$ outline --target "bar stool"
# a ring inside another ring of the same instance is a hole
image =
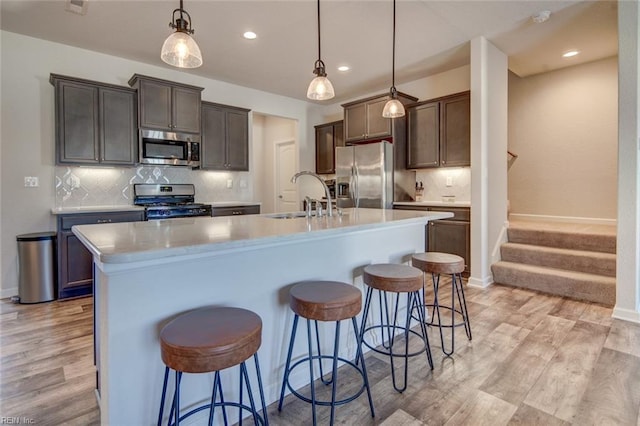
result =
[[[239,418],[238,423],[242,425],[242,413],[247,410],[253,415],[254,425],[268,425],[267,414],[257,352],[261,344],[262,321],[258,315],[246,309],[227,307],[205,307],[180,315],[164,326],[160,334],[161,355],[165,368],[162,396],[158,419],[158,426],[162,424],[164,406],[170,370],[175,371],[175,389],[168,424],[177,426],[184,419],[202,410],[209,409],[209,426],[213,423],[215,408],[222,407],[225,425],[228,425],[226,407],[234,407],[239,409]],[[195,408],[184,415],[180,415],[180,386],[183,373],[207,373],[215,372],[210,403]],[[239,402],[224,402],[219,371],[240,364]],[[253,355],[262,407],[262,416],[256,408],[245,361]],[[247,390],[250,406],[243,403],[243,384]],[[170,423],[173,416],[174,422]]]
[[[412,255],[412,265],[420,269],[426,273],[431,273],[434,292],[434,300],[432,304],[427,304],[425,299],[425,306],[432,307],[431,320],[427,324],[433,326],[438,326],[440,334],[442,349],[443,353],[448,356],[453,354],[455,347],[455,327],[464,326],[468,340],[472,341],[472,336],[464,292],[461,273],[465,270],[465,263],[463,258],[453,254],[437,252],[427,252]],[[438,295],[441,274],[447,274],[451,275],[451,306],[442,305],[439,300]],[[451,349],[447,351],[444,339],[443,328],[451,328]],[[440,309],[451,310],[451,322],[444,325],[441,316]],[[460,320],[456,323],[456,314],[460,316]],[[455,304],[456,296],[458,300],[458,309]]]
[[[401,393],[407,388],[408,358],[425,352],[430,368],[433,369],[433,363],[422,309],[417,309],[419,317],[420,333],[411,329],[412,311],[421,305],[420,291],[423,287],[423,273],[419,269],[403,264],[374,264],[364,267],[363,281],[368,286],[365,301],[365,305],[362,320],[360,341],[372,350],[381,354],[388,355],[390,359],[393,385],[395,390]],[[366,328],[366,323],[369,313],[374,290],[378,291],[378,296],[380,308],[380,322]],[[404,357],[404,379],[403,386],[399,387],[396,382],[394,363],[396,357]],[[367,331],[380,329],[383,350],[376,347],[365,340],[364,335]],[[400,297],[403,293],[407,293],[407,313],[404,325],[398,325],[398,313]],[[403,353],[394,353],[393,348],[397,330],[402,331],[405,339],[405,347]],[[418,336],[423,342],[422,348],[413,352],[409,353],[409,339],[410,335]],[[392,302],[395,306],[392,321],[389,315],[389,306],[387,293],[393,293]]]
[[[338,356],[339,348],[340,324],[342,320],[351,319],[352,324],[356,338],[360,335],[355,317],[360,312],[362,304],[362,295],[358,289],[346,283],[330,281],[309,281],[296,284],[290,289],[290,307],[295,314],[293,324],[278,408],[281,412],[286,385],[292,394],[304,401],[312,404],[313,425],[316,425],[316,405],[331,407],[330,424],[334,423],[335,407],[351,402],[357,398],[366,390],[372,418],[375,414],[364,360],[359,341],[357,347],[355,363],[344,358]],[[357,371],[362,378],[363,382],[362,386],[353,394],[340,400],[336,400],[336,389],[338,377],[338,362],[351,367]],[[291,360],[299,317],[305,318],[307,323],[307,334],[308,356],[291,365]],[[308,364],[311,393],[311,398],[308,398],[293,388],[289,382],[289,377],[292,371],[305,363]],[[318,321],[335,322],[334,350],[332,355],[322,355],[318,332]],[[314,381],[313,360],[318,360],[320,372],[320,378],[325,385],[331,384],[331,401],[317,401]],[[332,359],[332,371],[330,380],[325,380],[322,367],[322,359]],[[315,325],[317,355],[313,355],[312,340],[312,320]]]

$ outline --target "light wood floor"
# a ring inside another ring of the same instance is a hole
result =
[[[467,299],[472,323],[473,341],[468,343],[461,329],[456,335],[456,352],[451,359],[442,355],[436,330],[430,331],[435,368],[430,371],[423,355],[410,360],[408,390],[400,395],[391,387],[389,363],[380,355],[368,355],[367,363],[377,417],[371,419],[365,395],[336,410],[336,424],[345,425],[490,425],[513,424],[542,425],[623,425],[640,426],[640,326],[612,319],[610,308],[498,285],[483,290],[467,288]],[[38,425],[86,425],[99,423],[99,415],[93,392],[95,377],[92,354],[91,297],[69,301],[34,305],[14,305],[5,300],[0,301],[0,417],[18,416],[31,419]],[[270,423],[274,425],[309,425],[311,416],[309,405],[289,396],[280,414],[275,404],[268,408]],[[349,380],[349,372],[343,372],[339,393],[345,393],[357,385],[357,380]],[[318,408],[319,424],[328,424],[329,409]]]

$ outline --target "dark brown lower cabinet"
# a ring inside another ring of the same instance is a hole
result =
[[[71,228],[75,225],[126,222],[140,221],[144,220],[144,211],[131,211],[129,212],[119,212],[64,214],[58,215],[57,219],[58,269],[58,298],[61,299],[91,295],[93,291],[93,260],[92,255],[78,238],[73,233]]]
[[[212,217],[228,216],[245,215],[256,214],[260,214],[260,205],[242,205],[240,206],[212,207]]]
[[[464,276],[469,276],[470,268],[470,208],[466,207],[437,207],[413,205],[411,206],[394,206],[395,209],[416,210],[440,212],[451,212],[455,215],[451,218],[440,220],[436,220],[428,222],[425,228],[425,251],[434,251],[455,254],[462,257],[465,261],[465,267]]]

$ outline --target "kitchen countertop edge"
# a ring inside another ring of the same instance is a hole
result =
[[[471,208],[471,201],[457,201],[453,202],[437,201],[408,201],[406,202],[394,202],[393,205],[396,206],[414,206],[437,207],[464,207]]]

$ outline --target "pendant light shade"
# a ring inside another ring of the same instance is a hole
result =
[[[311,82],[307,91],[307,98],[314,100],[327,100],[333,98],[335,95],[334,89],[325,72],[325,65],[321,58],[320,20],[320,0],[317,0],[318,39],[318,59],[315,63],[315,68],[313,72],[316,76]]]
[[[391,99],[385,104],[382,114],[383,118],[395,118],[405,116],[405,110],[403,105],[397,98],[397,91],[395,85],[395,45],[396,23],[396,0],[393,0],[393,37],[392,60],[392,85],[390,89],[390,95]]]
[[[177,30],[169,36],[165,41],[162,47],[161,54],[161,59],[166,63],[179,68],[196,68],[202,65],[203,61],[201,52],[196,42],[191,36],[194,32],[190,25],[191,17],[183,8],[183,0],[180,0],[180,8],[173,11],[173,19],[169,26]],[[176,17],[176,13],[179,13],[179,17]]]

